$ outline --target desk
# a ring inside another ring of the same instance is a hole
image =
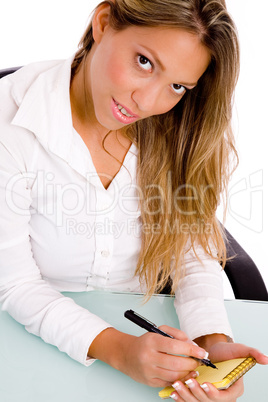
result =
[[[104,401],[119,402],[160,402],[158,395],[159,388],[153,388],[137,383],[130,378],[101,362],[97,361],[89,367],[85,367],[70,358],[65,354],[58,351],[56,347],[46,344],[39,338],[26,332],[24,328],[16,322],[5,312],[0,312],[0,402],[7,402],[100,402]],[[95,291],[86,293],[65,293],[66,296],[71,297],[80,305],[97,314],[120,330],[137,336],[145,332],[123,317],[124,311],[131,308],[150,319],[158,325],[165,324],[180,327],[173,305],[173,296],[153,296],[147,304],[143,305],[142,295]],[[268,355],[268,303],[248,302],[233,300],[225,302],[236,341],[254,346]],[[268,366],[256,365],[245,377],[245,394],[238,400],[242,402],[267,402],[267,392],[266,383],[268,376]]]

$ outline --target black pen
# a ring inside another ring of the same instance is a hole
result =
[[[153,323],[143,317],[132,310],[126,310],[124,314],[125,317],[142,328],[143,328],[149,332],[153,332],[170,338],[175,338],[161,330]],[[217,369],[217,367],[208,359],[199,359],[195,357],[190,356],[188,357],[192,358],[200,363],[213,368]]]

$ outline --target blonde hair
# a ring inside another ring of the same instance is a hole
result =
[[[227,11],[224,0],[117,0],[101,2],[110,4],[110,26],[116,30],[122,30],[130,26],[135,26],[180,28],[197,35],[211,53],[211,62],[194,89],[186,92],[178,104],[167,113],[142,120],[128,127],[127,132],[130,137],[137,145],[139,152],[137,174],[137,181],[142,193],[140,201],[142,225],[142,246],[136,271],[141,281],[145,281],[148,296],[160,291],[168,281],[172,272],[174,291],[183,273],[185,251],[192,247],[198,259],[196,244],[200,245],[208,255],[225,265],[226,259],[226,250],[223,230],[216,217],[216,212],[222,193],[226,199],[227,184],[231,173],[237,159],[231,125],[233,92],[237,81],[239,70],[239,46],[235,25]],[[73,75],[94,44],[91,22],[82,39],[72,66]]]

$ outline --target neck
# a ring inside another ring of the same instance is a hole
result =
[[[96,126],[97,122],[95,116],[93,112],[94,108],[93,105],[88,96],[86,96],[85,77],[85,62],[83,61],[80,67],[72,79],[70,87],[70,97],[71,109],[72,113],[73,125],[79,132],[83,126],[90,130],[91,126]]]

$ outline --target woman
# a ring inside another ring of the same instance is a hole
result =
[[[242,394],[242,380],[225,391],[219,391],[211,385],[201,388],[193,379],[188,389],[182,382],[197,375],[195,360],[174,355],[188,355],[202,358],[208,354],[213,361],[251,355],[260,363],[267,364],[268,358],[254,349],[230,342],[232,337],[223,304],[219,261],[225,263],[224,238],[215,216],[220,195],[226,188],[231,157],[235,153],[230,125],[232,96],[238,73],[238,47],[235,28],[223,1],[179,0],[167,1],[116,0],[101,3],[97,8],[75,56],[64,62],[48,62],[27,66],[1,82],[1,187],[7,202],[0,214],[3,225],[2,254],[0,300],[6,310],[29,330],[87,366],[98,358],[135,379],[152,386],[164,386],[176,382],[172,399],[192,401],[232,401]],[[176,299],[175,304],[183,331],[164,327],[176,339],[170,339],[151,334],[135,337],[120,332],[64,296],[59,292],[104,289],[128,291],[144,291],[148,297],[162,289],[171,276]]]

